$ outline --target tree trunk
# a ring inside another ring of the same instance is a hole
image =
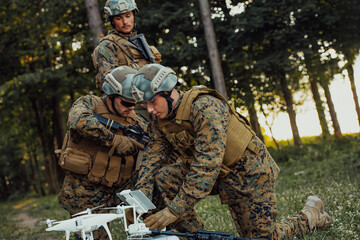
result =
[[[253,94],[249,91],[249,92],[245,94],[247,95],[246,99],[248,99],[247,105],[248,113],[249,111],[250,124],[252,128],[255,132],[257,137],[263,142],[264,142],[264,138],[262,133],[261,130],[260,124],[259,124],[257,115],[255,107],[255,102]]]
[[[298,128],[296,122],[296,114],[293,108],[293,103],[292,94],[288,86],[285,74],[283,72],[280,77],[280,81],[281,87],[285,101],[287,107],[287,111],[288,113],[292,131],[293,135],[294,143],[296,145],[300,145],[302,144],[301,137],[300,139]]]
[[[54,111],[53,113],[54,133],[56,141],[56,145],[55,148],[57,149],[61,149],[64,138],[66,132],[64,119],[59,100],[58,96],[55,95],[53,98],[53,107]],[[57,164],[58,159],[57,157],[55,165],[56,167],[58,185],[62,185],[62,183],[65,177],[65,173],[63,169]]]
[[[265,112],[262,104],[260,101],[260,107],[261,111],[263,114],[265,118],[265,122],[268,127],[270,131],[271,136],[275,144],[278,151],[280,150],[280,147],[278,143],[273,134],[272,129],[272,124],[269,123],[267,119],[268,119],[268,115]]]
[[[326,137],[330,136],[330,134],[326,119],[324,110],[323,103],[320,96],[319,91],[316,80],[314,78],[310,77],[309,81],[310,81],[311,90],[315,104],[318,115],[319,120],[322,131],[322,135],[326,138]]]
[[[6,177],[0,175],[0,200],[4,200],[8,197],[9,193],[9,191],[7,183]]]
[[[35,168],[36,176],[36,183],[38,184],[40,191],[41,195],[44,196],[46,195],[44,188],[44,183],[43,185],[42,177],[40,169],[40,166],[35,149],[33,146],[31,150],[33,156]]]
[[[93,44],[94,48],[97,46],[100,40],[103,35],[103,29],[101,15],[100,16],[98,1],[96,0],[85,0],[85,4],[87,12],[87,16],[90,29],[94,35],[93,40]]]
[[[37,182],[35,181],[36,177],[36,174],[34,164],[33,154],[31,152],[31,148],[30,150],[29,145],[26,146],[28,150],[29,160],[30,176],[31,181],[30,182],[33,187],[36,194],[39,195],[40,195],[40,193]]]
[[[342,138],[342,135],[340,127],[334,105],[332,99],[328,84],[321,84],[321,85],[324,90],[326,99],[327,99],[327,103],[332,121],[332,123],[334,130],[334,134],[336,138]]]
[[[223,73],[216,41],[216,37],[213,24],[211,17],[210,8],[208,0],[199,0],[200,11],[204,28],[204,33],[208,51],[211,66],[212,74],[212,78],[214,82],[215,89],[222,95],[227,99],[228,98]]]
[[[55,164],[54,164],[56,160],[51,158],[51,154],[50,152],[52,148],[50,147],[49,146],[48,139],[46,136],[45,129],[43,126],[38,105],[36,99],[31,99],[32,105],[36,118],[36,122],[38,133],[39,134],[43,152],[45,169],[46,173],[46,176],[49,187],[49,193],[51,194],[55,194],[57,193],[59,189],[59,185],[57,183],[56,168]]]
[[[253,107],[248,107],[249,114],[250,120],[250,124],[252,128],[255,132],[257,137],[263,142],[264,142],[264,138],[262,133],[261,131],[261,127],[258,121],[257,113]]]
[[[359,102],[356,89],[354,77],[354,73],[353,66],[350,64],[348,64],[346,68],[347,69],[350,82],[352,93],[353,93],[353,97],[355,105],[356,112],[358,117],[359,127],[360,125],[360,109]]]

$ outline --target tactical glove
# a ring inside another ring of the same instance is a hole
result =
[[[175,211],[170,208],[171,207],[167,207],[162,210],[148,217],[144,220],[145,225],[151,230],[158,229],[156,230],[161,230],[170,224],[174,222],[179,218],[179,214]]]
[[[109,152],[109,156],[113,155],[114,151],[116,150],[117,153],[121,155],[132,155],[136,153],[138,149],[144,149],[144,146],[136,141],[128,137],[119,135],[115,135],[114,142],[113,140],[113,145]]]

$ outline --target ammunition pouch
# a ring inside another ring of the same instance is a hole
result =
[[[108,152],[108,148],[98,146],[91,141],[83,139],[77,144],[73,143],[69,138],[69,133],[67,133],[65,137],[58,164],[65,170],[78,174],[86,175],[89,181],[97,184],[101,184],[110,187],[121,186],[132,176],[135,163],[134,157],[132,155],[126,156],[113,155],[109,157]]]
[[[58,164],[65,170],[66,170],[79,174],[86,174],[88,173],[91,166],[91,157],[90,155],[86,153],[73,148],[66,148],[65,150],[61,152],[60,158]]]

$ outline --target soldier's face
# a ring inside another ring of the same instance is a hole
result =
[[[113,17],[113,24],[116,30],[123,33],[130,33],[134,27],[134,15],[133,11],[132,11]]]
[[[135,102],[134,100],[129,99],[122,97],[119,96],[114,99],[114,105],[116,109],[116,110],[122,117],[126,117],[134,110]]]
[[[151,114],[152,114],[161,119],[164,119],[168,114],[168,104],[165,98],[159,95],[156,95],[155,97],[147,102],[146,103],[147,107],[147,111]]]

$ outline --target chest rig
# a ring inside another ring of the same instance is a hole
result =
[[[135,45],[130,42],[125,38],[113,33],[111,33],[101,39],[100,42],[107,40],[112,42],[116,44],[120,49],[123,54],[118,54],[119,58],[118,60],[119,62],[119,66],[126,65],[133,68],[139,68],[149,63],[140,52]],[[157,63],[160,63],[161,59],[161,55],[159,51],[153,46],[149,46],[150,49]]]
[[[109,187],[116,186],[120,186],[126,182],[132,176],[135,162],[135,158],[131,155],[127,156],[119,155],[115,155],[109,156],[108,153],[111,147],[100,146],[95,141],[82,137],[76,144],[71,140],[69,130],[65,137],[60,156],[59,165],[64,169],[79,174],[87,175],[87,178],[92,182],[102,184]],[[95,101],[95,113],[102,116],[120,123],[123,125],[128,126],[136,123],[136,116],[134,112],[126,118],[111,114],[100,97],[93,96]],[[114,134],[120,135],[123,134],[121,130],[120,130]]]
[[[196,98],[200,97],[203,95],[210,95],[220,99],[227,103],[227,101],[215,90],[207,88],[203,86],[193,87],[193,88],[185,93],[178,108],[175,119],[170,121],[165,119],[159,120],[158,125],[159,129],[164,133],[167,139],[179,154],[181,159],[185,164],[190,165],[194,159],[194,140],[195,132],[190,121],[190,113],[192,104]],[[246,119],[238,113],[228,104],[230,110],[230,114],[228,120],[227,132],[226,147],[220,174],[220,177],[225,177],[230,171],[231,166],[237,161],[239,160],[248,146],[254,134]]]

